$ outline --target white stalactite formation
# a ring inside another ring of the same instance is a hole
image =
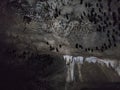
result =
[[[69,82],[71,82],[75,80],[74,71],[74,65],[76,64],[78,68],[79,72],[78,70],[79,76],[79,78],[82,82],[82,76],[81,69],[83,63],[84,65],[84,62],[92,63],[96,64],[97,63],[103,66],[104,65],[108,67],[106,68],[113,68],[118,74],[120,77],[120,61],[114,60],[104,59],[100,59],[96,57],[88,57],[84,59],[84,57],[80,56],[74,57],[69,55],[65,55],[63,56],[65,61],[66,61],[67,73],[66,81]]]

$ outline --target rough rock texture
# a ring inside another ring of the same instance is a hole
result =
[[[5,78],[5,80],[5,81],[0,88],[6,88],[2,90],[7,90],[6,84],[13,90],[17,90],[21,87],[21,90],[40,90],[40,84],[35,85],[41,81],[35,81],[42,76],[40,75],[46,76],[47,73],[49,77],[44,79],[48,80],[47,85],[50,88],[45,88],[45,90],[63,90],[69,87],[65,82],[66,78],[66,66],[62,55],[81,56],[85,57],[90,56],[94,56],[105,59],[105,58],[113,60],[119,60],[120,56],[120,5],[120,0],[1,0],[0,7],[0,50],[1,48],[0,57],[0,62],[1,66],[0,71],[3,73],[0,78],[3,82]],[[95,64],[90,64],[86,62],[83,64],[82,71],[83,77],[83,81],[87,83],[89,82],[91,83],[81,85],[78,90],[83,87],[89,87],[89,84],[92,88],[91,82],[115,82],[119,81],[119,77],[117,73],[113,70],[106,67]],[[46,70],[45,74],[39,75],[41,69],[45,65],[49,67],[49,64],[47,63],[51,57],[54,57],[53,61],[58,60],[59,62],[54,62],[51,69]],[[82,82],[78,80],[71,84],[69,89],[77,90],[76,85],[79,86],[78,82]],[[27,79],[25,75],[31,75],[27,82],[23,80],[19,82],[18,78],[23,78]],[[77,77],[79,70],[78,71],[75,69],[76,78]],[[34,77],[33,73],[35,73],[35,79],[31,80],[31,77]],[[5,82],[10,81],[13,79],[13,83],[9,82]],[[25,82],[26,87],[21,83]],[[49,72],[54,74],[49,76]],[[14,81],[14,76],[19,76],[15,79]],[[41,64],[44,60],[47,62]],[[17,71],[19,67],[21,72]],[[10,74],[10,77],[4,76]],[[100,87],[103,85],[99,85],[95,87]],[[18,80],[18,83],[16,84],[16,80]],[[50,85],[52,81],[53,85]],[[15,88],[14,85],[18,85]],[[26,73],[24,76],[24,71]],[[18,75],[20,73],[23,75]],[[43,57],[43,61],[41,61]],[[75,68],[77,67],[75,64]],[[11,83],[10,87],[9,83]],[[20,86],[21,84],[24,86]],[[31,88],[29,89],[29,85]],[[109,77],[108,72],[110,75]],[[38,71],[35,70],[38,69]],[[59,66],[61,67],[56,67]],[[54,71],[59,71],[57,72]]]
[[[39,51],[43,51],[51,53],[67,54],[76,55],[84,55],[88,56],[91,55],[108,58],[112,58],[119,59],[120,54],[119,50],[120,30],[120,21],[119,23],[120,17],[120,6],[119,8],[120,1],[118,0],[102,1],[104,0],[83,0],[41,0],[7,0],[7,2],[3,1],[3,3],[1,3],[1,25],[2,31],[5,31],[8,37],[6,39],[8,43],[13,43],[18,47],[22,46],[21,47],[21,48],[29,46],[29,48],[34,48]]]

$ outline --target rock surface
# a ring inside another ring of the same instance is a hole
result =
[[[0,50],[1,48],[0,57],[0,62],[1,66],[0,68],[0,72],[2,72],[0,79],[5,82],[0,86],[1,90],[7,90],[6,84],[11,90],[40,90],[41,86],[44,82],[43,77],[46,81],[45,82],[48,88],[43,85],[44,89],[41,90],[65,90],[63,89],[73,90],[79,90],[83,88],[85,90],[90,90],[83,87],[92,87],[90,88],[96,87],[100,87],[111,88],[109,85],[116,87],[120,85],[115,83],[120,81],[119,73],[119,63],[116,68],[116,72],[113,68],[107,68],[108,64],[106,61],[107,60],[111,62],[119,62],[120,56],[120,0],[1,0],[0,7]],[[74,66],[74,72],[76,79],[74,78],[74,82],[66,84],[67,69],[66,64],[63,57],[65,55],[69,55],[75,57],[81,56],[87,58],[92,56],[99,58],[98,63],[101,60],[106,63],[107,66],[102,65],[95,63],[94,59],[88,60],[81,65],[81,63],[76,63]],[[104,83],[108,83],[108,86],[104,86]],[[47,67],[47,69],[43,70],[44,67]],[[13,79],[13,83],[9,82]],[[24,82],[25,86],[21,83]],[[78,79],[81,77],[82,75],[82,79]],[[15,83],[17,79],[18,83]],[[8,77],[8,79],[5,78]]]
[[[32,48],[35,47],[39,52],[43,51],[51,53],[65,54],[76,55],[89,56],[91,55],[106,58],[110,58],[119,59],[120,54],[119,50],[120,30],[120,23],[119,21],[120,17],[119,4],[120,4],[119,0],[112,0],[108,1],[98,0],[92,1],[94,0],[74,0],[76,1],[70,0],[44,0],[46,1],[40,0],[7,0],[2,2],[1,5],[1,22],[1,28],[4,33],[7,37],[6,42],[8,43],[12,43],[19,48],[27,47],[27,45]]]

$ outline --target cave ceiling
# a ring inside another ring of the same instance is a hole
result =
[[[15,47],[20,51],[27,49],[33,50],[33,51],[41,53],[45,53],[57,55],[72,55],[77,56],[75,55],[88,56],[94,56],[102,58],[119,59],[120,57],[120,5],[120,1],[118,0],[65,0],[2,0],[2,3],[0,3],[0,22],[1,34],[0,32],[1,41],[7,44],[11,47]]]

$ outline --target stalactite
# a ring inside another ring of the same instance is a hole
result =
[[[82,73],[81,70],[84,58],[82,57],[76,57],[76,62],[78,69],[79,76],[79,80],[82,82],[83,81],[82,77]]]
[[[102,59],[100,59],[96,57],[89,57],[85,58],[85,59],[84,61],[84,57],[80,56],[74,57],[69,55],[65,55],[63,56],[65,61],[66,61],[67,71],[67,76],[66,80],[67,82],[71,82],[74,81],[75,78],[74,73],[74,65],[76,64],[78,68],[79,72],[78,70],[79,76],[79,78],[82,82],[82,72],[81,74],[82,63],[83,65],[85,61],[86,62],[96,64],[97,63],[101,65],[101,66],[105,66],[104,65],[108,68],[113,68],[118,74],[120,77],[120,62],[116,60]]]
[[[65,61],[66,60],[67,74],[66,81],[69,82],[73,81],[74,79],[74,61],[72,56],[66,55],[67,56],[64,56]]]

